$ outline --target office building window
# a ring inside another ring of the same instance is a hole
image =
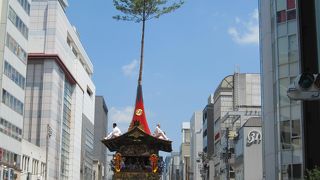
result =
[[[286,20],[286,11],[284,10],[277,12],[277,22],[280,23],[287,21]]]
[[[10,20],[22,34],[26,39],[28,39],[28,35],[29,31],[27,26],[25,24],[12,8],[10,6],[9,10],[9,14],[8,17]]]
[[[14,125],[2,118],[0,120],[0,132],[2,132],[2,133],[11,137],[19,141],[21,141],[22,137],[22,129],[21,129]]]
[[[62,180],[66,180],[68,179],[69,169],[69,165],[70,145],[70,133],[71,113],[71,109],[73,86],[67,81],[65,81],[64,88],[64,93],[63,110],[63,114],[62,133],[62,141],[61,152],[62,150],[61,157],[61,170],[60,179]]]
[[[28,0],[18,0],[18,1],[27,14],[30,15],[30,2],[29,4]]]
[[[283,23],[291,20],[296,19],[296,9],[295,4],[296,6],[295,0],[278,0],[277,3],[277,23]]]
[[[296,10],[294,9],[295,10],[291,10],[287,12],[287,18],[288,22],[290,20],[296,19]]]
[[[287,9],[294,9],[295,7],[295,0],[287,0]]]
[[[23,103],[16,98],[4,89],[3,88],[2,101],[2,102],[13,110],[22,115],[23,115]]]
[[[25,77],[24,77],[14,68],[6,61],[5,60],[4,74],[8,77],[19,86],[23,89],[25,88]]]
[[[26,64],[27,62],[27,54],[25,50],[11,37],[13,36],[10,36],[7,32],[6,45],[22,62]]]
[[[13,152],[12,152],[0,147],[0,161],[5,164],[7,164],[14,167],[19,168],[20,168],[20,162],[21,156]]]

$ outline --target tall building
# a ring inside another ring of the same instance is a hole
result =
[[[93,71],[93,66],[90,59],[80,41],[79,35],[75,29],[70,23],[65,13],[68,4],[66,0],[38,0],[31,3],[29,35],[29,44],[26,82],[24,130],[23,135],[25,139],[45,150],[48,149],[47,172],[47,179],[80,179],[81,175],[83,155],[83,140],[88,143],[87,147],[93,149],[93,132],[82,127],[87,124],[92,124],[91,129],[92,130],[94,122],[95,87],[91,78]],[[46,138],[49,131],[49,137],[47,142]]]
[[[303,179],[305,175],[304,173],[306,169],[311,169],[320,164],[320,147],[315,145],[319,125],[319,110],[320,106],[319,101],[298,101],[290,100],[287,96],[287,88],[300,73],[319,73],[320,44],[320,2],[316,0],[305,1],[289,0],[263,0],[259,2],[260,16],[260,43],[262,79],[262,93],[264,144],[264,175],[267,180],[276,179]]]
[[[202,173],[205,179],[209,179],[210,170],[211,172],[214,170],[214,166],[213,161],[208,161],[211,159],[207,157],[212,157],[214,152],[214,130],[213,132],[214,126],[214,120],[213,111],[214,113],[213,104],[214,100],[213,99],[213,94],[212,94],[208,97],[208,101],[207,104],[203,110],[202,112],[203,116],[203,133],[202,131],[203,139],[203,143],[202,162]]]
[[[107,158],[107,148],[101,143],[101,139],[102,139],[107,136],[108,124],[108,109],[104,99],[103,96],[96,96],[95,99],[95,112],[94,133],[94,163],[97,168],[95,170],[96,178],[94,179],[101,180],[106,180],[107,172],[107,168],[108,170],[109,166]]]
[[[181,134],[182,132],[182,142],[180,148],[180,176],[181,180],[189,180],[190,178],[191,167],[190,160],[190,122],[183,122],[182,125]]]
[[[167,156],[165,160],[165,169],[163,175],[163,179],[166,180],[180,180],[180,174],[179,170],[180,166],[180,153],[178,152],[171,152],[170,156]]]
[[[194,112],[192,117],[190,120],[190,133],[191,137],[190,148],[190,161],[191,165],[190,176],[190,180],[201,180],[200,168],[199,167],[200,163],[199,158],[199,153],[201,153],[203,149],[203,133],[202,124],[203,118],[202,111],[196,111],[198,112]]]
[[[20,173],[22,153],[21,144],[22,138],[23,120],[25,101],[24,102],[26,72],[27,66],[27,55],[29,35],[30,5],[31,0],[17,0],[13,1],[7,0],[1,0],[0,3],[0,137],[1,141],[0,146],[0,176],[5,178],[20,177]]]
[[[233,149],[232,145],[226,143],[226,127],[233,131],[237,131],[246,121],[249,117],[256,116],[260,116],[261,107],[260,86],[260,74],[236,73],[224,78],[216,89],[212,98],[210,105],[213,111],[211,115],[213,116],[210,120],[213,125],[213,128],[206,128],[204,123],[204,137],[208,134],[212,134],[212,143],[208,145],[208,149],[214,150],[212,154],[208,152],[205,159],[203,161],[207,167],[205,170],[207,174],[206,179],[227,179],[228,173],[230,178],[234,173],[228,162],[227,164],[225,159],[222,153],[226,153],[226,148]],[[209,115],[204,112],[203,117],[205,121],[207,118],[207,125],[209,122]],[[204,143],[205,145],[205,138]]]
[[[170,180],[170,174],[172,174],[172,169],[171,165],[172,167],[172,162],[173,158],[170,156],[166,156],[164,163],[164,168],[163,172],[162,177],[163,180]]]

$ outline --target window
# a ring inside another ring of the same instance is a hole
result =
[[[285,10],[277,12],[277,22],[279,23],[286,22],[286,11]]]
[[[18,1],[23,9],[24,9],[27,14],[30,15],[30,3],[26,0],[18,0]]]
[[[0,131],[9,136],[19,141],[21,141],[22,137],[22,130],[16,126],[5,120],[6,119],[1,118],[0,123]]]
[[[287,12],[287,18],[288,22],[290,20],[296,19],[296,10],[294,9],[295,10],[291,10]]]
[[[6,89],[3,89],[2,102],[12,109],[13,110],[22,115],[23,115],[23,103],[16,98],[5,90]]]
[[[290,121],[288,120],[286,121],[284,121],[280,122],[280,127],[281,141],[282,149],[291,149],[291,136],[290,129],[291,129],[290,125]]]
[[[93,93],[92,91],[88,86],[87,89],[87,93],[91,98]]]
[[[9,13],[8,17],[11,21],[22,34],[27,40],[28,38],[28,29],[24,22],[23,22],[13,9],[10,6]]]
[[[295,7],[295,0],[287,0],[287,9],[294,9]]]
[[[5,60],[4,73],[7,77],[8,77],[19,86],[23,89],[25,88],[25,77],[24,77],[14,68],[6,61]]]
[[[22,62],[26,64],[27,60],[27,55],[26,51],[22,49],[20,45],[8,34],[7,35],[6,42],[6,46],[19,58]]]

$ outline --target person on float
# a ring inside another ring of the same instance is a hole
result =
[[[164,132],[164,130],[163,132],[160,128],[160,124],[158,123],[155,130],[154,135],[156,137],[160,139],[169,140],[169,138],[167,138],[167,137]]]
[[[104,139],[109,139],[117,137],[121,135],[122,134],[120,129],[118,128],[116,123],[113,123],[113,128],[112,132],[108,133],[110,134]]]

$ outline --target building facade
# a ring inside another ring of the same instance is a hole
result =
[[[189,180],[190,178],[191,167],[190,160],[190,122],[183,122],[182,125],[181,134],[182,132],[182,142],[180,148],[180,169],[179,167],[180,176],[181,180]]]
[[[45,179],[46,171],[46,151],[42,149],[38,146],[23,139],[22,142],[22,151],[21,170],[21,174],[20,178],[23,180],[23,179],[34,180],[43,180]]]
[[[234,180],[263,180],[262,155],[262,142],[261,121],[261,117],[251,117],[244,123],[242,127],[238,130],[234,148],[235,154],[235,159],[233,164],[235,175]]]
[[[90,180],[94,178],[97,172],[95,171],[94,170],[94,144],[94,126],[92,122],[84,115],[83,114],[82,123],[82,127],[81,154],[81,159],[80,164],[81,162],[80,175],[80,180]]]
[[[263,126],[264,142],[264,175],[267,180],[276,179],[303,179],[305,175],[304,173],[306,169],[311,169],[320,164],[319,147],[314,145],[316,135],[318,131],[317,128],[320,124],[318,120],[320,106],[319,101],[298,101],[290,100],[287,96],[287,88],[294,80],[296,76],[302,73],[319,73],[319,31],[320,27],[319,12],[320,6],[318,1],[314,0],[308,1],[286,0],[268,0],[259,2],[260,14],[260,37],[262,81]]]
[[[214,122],[213,111],[214,113],[213,104],[213,97],[215,97],[211,94],[208,98],[208,100],[207,104],[203,110],[202,112],[203,116],[203,134],[202,132],[203,138],[203,151],[201,154],[202,167],[201,168],[202,175],[205,179],[209,179],[210,170],[212,172],[214,167],[213,163],[214,162],[209,160],[212,156],[214,152],[214,130],[213,132],[214,126]]]
[[[0,137],[1,141],[0,146],[0,178],[19,178],[20,176],[22,153],[21,145],[22,139],[23,119],[25,102],[24,100],[27,62],[28,39],[29,41],[30,39],[29,35],[30,7],[31,0],[17,0],[13,1],[7,0],[1,0],[0,3]]]
[[[162,179],[163,178],[165,180],[180,180],[180,174],[179,170],[180,166],[180,153],[178,152],[171,152],[170,156],[167,156],[165,160],[165,168]]]
[[[95,87],[92,81],[93,67],[92,63],[80,41],[79,36],[75,29],[70,23],[65,13],[68,4],[66,0],[40,0],[31,2],[29,37],[29,45],[26,81],[25,108],[24,128],[23,135],[26,140],[38,146],[43,149],[48,149],[48,166],[47,179],[80,179],[81,160],[82,148],[81,143],[83,139],[87,138],[87,134],[82,132],[84,121],[94,124]],[[93,132],[90,133],[91,137],[93,142]],[[50,133],[50,138],[46,139],[48,133]]]
[[[107,156],[107,148],[101,143],[101,139],[102,139],[107,136],[108,122],[108,109],[104,99],[103,96],[96,96],[95,99],[95,112],[94,133],[94,162],[96,179],[99,180],[106,180],[107,170],[109,167]]]
[[[190,133],[191,137],[190,148],[190,159],[191,167],[190,176],[190,180],[199,180],[201,179],[200,168],[199,153],[201,153],[203,149],[203,137],[202,126],[203,118],[202,111],[196,111],[198,112],[194,112],[192,117],[190,120]]]
[[[207,153],[206,159],[203,161],[205,166],[207,163],[207,175],[206,179],[221,179],[234,178],[234,172],[232,167],[229,162],[229,158],[226,160],[227,150],[233,154],[234,145],[232,141],[229,141],[227,134],[228,134],[227,129],[231,131],[235,132],[245,123],[247,119],[253,116],[260,116],[261,108],[260,85],[260,74],[236,73],[224,78],[216,89],[212,99],[212,118],[213,128],[208,129],[208,135],[210,130],[212,134],[212,144],[208,145],[208,149],[213,149],[213,154]],[[207,115],[204,114],[204,120]],[[205,130],[203,135],[205,136]]]

